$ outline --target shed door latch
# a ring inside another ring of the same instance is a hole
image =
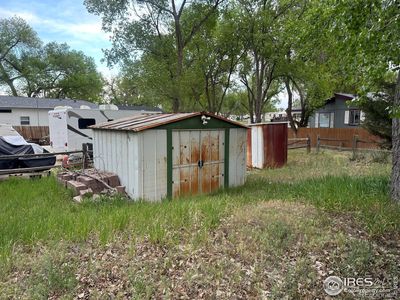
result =
[[[198,163],[198,167],[201,168],[202,168],[204,164],[203,160],[199,160]]]

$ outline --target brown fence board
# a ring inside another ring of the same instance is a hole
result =
[[[367,143],[358,143],[357,148],[364,148],[375,149],[379,148],[378,142],[381,140],[379,137],[373,135],[363,128],[299,128],[297,131],[297,136],[294,131],[295,130],[289,129],[288,136],[290,138],[305,138],[309,136],[311,140],[311,146],[316,148],[317,138],[318,134],[321,139],[326,138],[330,139],[334,139],[336,141],[330,141],[324,140],[320,142],[324,145],[333,146],[339,146],[342,142],[342,147],[348,148],[352,148],[353,136],[358,134],[358,138],[364,141],[370,141]]]
[[[49,135],[49,127],[47,126],[13,126],[13,128],[27,140],[39,140]]]

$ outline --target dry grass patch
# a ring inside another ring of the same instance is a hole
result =
[[[304,150],[290,150],[288,154],[288,164],[284,168],[272,169],[267,172],[264,170],[254,170],[250,173],[254,175],[254,178],[267,180],[271,182],[289,182],[294,183],[312,178],[320,178],[326,176],[349,176],[353,177],[366,176],[386,176],[390,173],[391,167],[390,163],[382,163],[372,159],[366,159],[352,160],[352,153],[344,151],[342,152],[330,150],[323,150],[319,153],[313,152],[306,154]]]
[[[200,243],[195,242],[196,231],[187,235],[176,244],[162,244],[145,239],[136,240],[125,235],[117,235],[111,243],[101,244],[93,239],[85,243],[59,243],[57,247],[40,247],[31,253],[29,260],[22,249],[14,254],[14,258],[24,258],[15,264],[7,282],[0,283],[0,289],[17,298],[58,298],[62,295],[66,299],[77,297],[83,299],[103,299],[111,297],[118,299],[144,299],[157,298],[203,299],[216,298],[221,299],[244,298],[292,299],[321,298],[325,296],[322,286],[323,279],[330,274],[349,276],[364,274],[381,277],[398,275],[398,245],[377,245],[352,219],[322,212],[309,205],[274,200],[254,205],[246,205],[235,210],[228,216],[224,218],[216,229],[210,231],[207,239]]]

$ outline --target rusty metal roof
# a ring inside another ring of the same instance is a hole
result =
[[[246,126],[238,122],[230,120],[226,118],[216,115],[210,113],[202,112],[195,112],[191,113],[177,113],[155,114],[145,114],[135,115],[128,117],[123,118],[108,122],[102,123],[95,125],[89,127],[93,129],[117,130],[128,131],[132,131],[137,132],[161,126],[167,124],[176,122],[197,116],[205,115],[209,117],[215,118],[223,121],[229,123],[242,127],[247,128]]]

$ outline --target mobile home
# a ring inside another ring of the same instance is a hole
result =
[[[100,106],[100,109],[74,109],[70,107],[60,107],[48,112],[49,126],[50,144],[54,151],[73,151],[82,149],[82,144],[88,143],[92,143],[92,139],[93,133],[89,126],[95,125],[99,123],[109,122],[121,118],[134,115],[147,114],[153,114],[159,112],[151,111],[119,110],[115,106],[103,107],[104,109]]]

